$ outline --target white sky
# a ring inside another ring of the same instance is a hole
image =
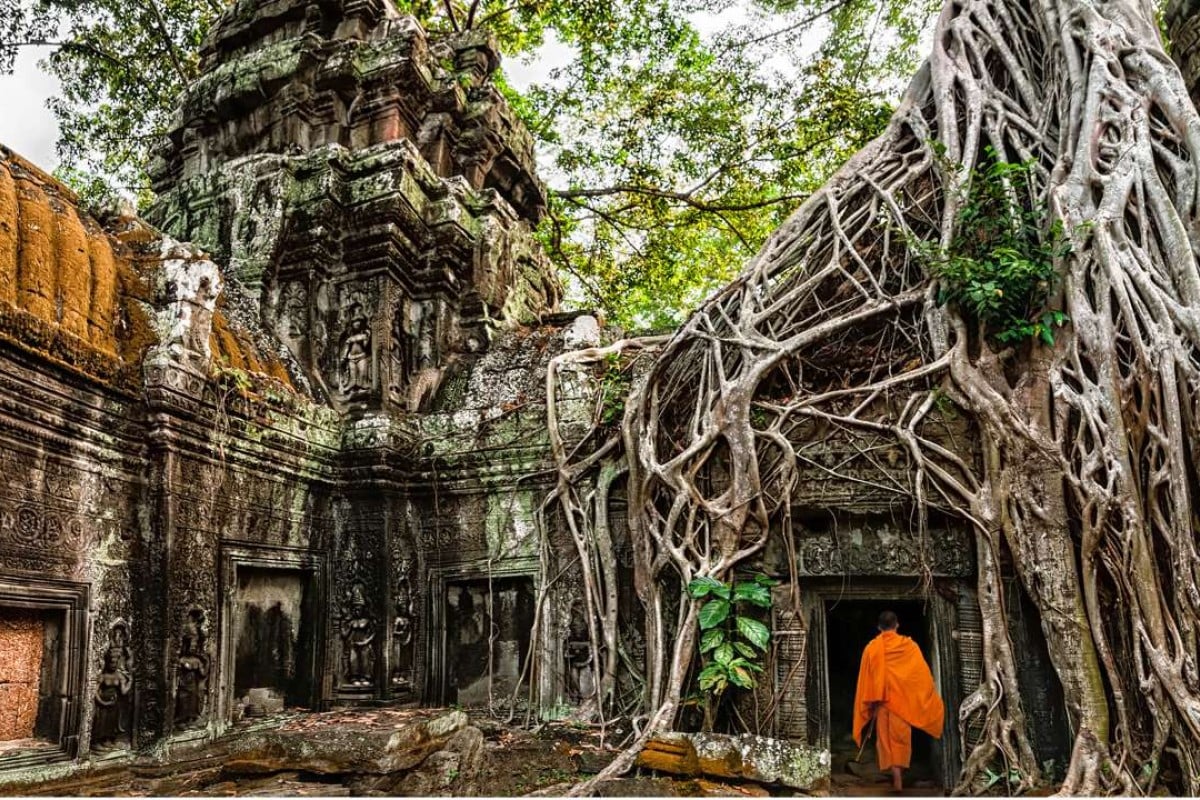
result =
[[[37,66],[37,61],[47,54],[49,48],[21,48],[12,75],[0,75],[0,142],[47,171],[53,170],[58,163],[55,150],[58,134],[57,122],[46,105],[46,100],[58,91],[58,81]]]

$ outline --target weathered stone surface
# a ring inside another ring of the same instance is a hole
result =
[[[36,613],[13,611],[0,611],[0,742],[33,737],[38,703],[40,674],[43,654],[43,622]]]
[[[830,772],[830,756],[828,751],[782,740],[748,734],[737,736],[702,733],[672,733],[653,738],[639,756],[636,764],[652,769],[684,775],[704,775],[782,785],[807,791],[827,788]]]
[[[235,743],[224,765],[224,770],[232,775],[298,771],[327,775],[346,774],[387,775],[412,769],[437,752],[443,750],[454,735],[467,728],[469,721],[465,712],[454,711],[437,718],[412,722],[397,730],[361,729],[334,725],[308,728],[265,731],[244,737]]]

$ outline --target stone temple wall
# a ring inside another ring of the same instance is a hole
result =
[[[82,209],[69,189],[0,147],[0,459],[9,478],[0,489],[0,618],[41,628],[3,634],[0,687],[23,698],[0,741],[0,781],[29,780],[134,756],[168,758],[281,707],[445,701],[475,651],[446,643],[445,630],[494,623],[505,635],[494,667],[510,678],[537,675],[530,698],[540,707],[560,707],[572,694],[567,659],[579,581],[561,581],[540,616],[539,647],[526,663],[535,594],[574,552],[551,514],[543,539],[536,519],[551,479],[543,396],[546,361],[565,348],[598,343],[603,333],[592,317],[557,313],[558,284],[530,232],[544,211],[545,195],[532,170],[532,143],[488,80],[498,58],[485,36],[435,43],[385,2],[236,3],[204,48],[204,76],[188,93],[156,166],[155,227],[122,210],[98,217]],[[568,427],[590,416],[595,376],[584,370],[563,410]],[[459,603],[498,581],[493,603]],[[39,635],[41,663],[34,668],[30,645]]]
[[[0,785],[128,759],[169,759],[283,707],[472,702],[487,698],[479,678],[490,668],[494,693],[526,699],[545,716],[587,700],[591,678],[576,548],[554,505],[543,507],[554,482],[544,395],[547,363],[562,351],[601,344],[613,335],[589,315],[560,313],[558,283],[533,234],[547,201],[533,168],[533,142],[490,80],[499,62],[494,43],[479,33],[434,40],[385,0],[238,0],[203,45],[201,78],[187,90],[151,170],[158,199],[144,221],[121,210],[98,217],[82,209],[71,191],[0,146],[0,470],[0,742]],[[863,599],[899,597],[929,569],[942,596],[931,637],[941,636],[944,673],[970,673],[981,657],[968,589],[974,570],[969,532],[952,520],[938,520],[927,543],[915,543],[903,489],[909,465],[898,448],[815,429],[806,433],[794,549],[776,537],[755,568],[783,578],[795,569],[810,585],[799,609],[778,603],[769,689],[789,690],[773,732],[795,738],[828,738],[828,697],[787,688],[820,675],[826,603],[854,578]],[[563,368],[560,421],[566,438],[583,434],[596,413],[603,368]],[[639,659],[639,622],[625,519],[614,512],[622,631],[631,659]],[[925,434],[954,444],[973,438],[963,420],[937,418]]]

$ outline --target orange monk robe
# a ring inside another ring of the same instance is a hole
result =
[[[863,733],[873,713],[873,704],[881,703],[876,713],[876,746],[881,770],[888,771],[892,766],[909,767],[911,758],[911,728],[916,727],[939,739],[941,734],[944,720],[944,706],[936,690],[931,673],[917,644],[910,638],[893,631],[884,631],[874,638],[864,650],[859,672],[854,708],[853,732],[856,744],[861,746]]]

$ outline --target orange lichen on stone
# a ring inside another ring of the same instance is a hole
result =
[[[19,240],[17,225],[19,211],[15,183],[7,166],[0,162],[0,301],[15,305],[17,298],[17,267]]]
[[[57,322],[57,310],[55,300],[56,257],[54,240],[56,227],[54,215],[43,187],[26,176],[17,178],[19,247],[18,268],[18,306],[44,321]]]
[[[269,375],[277,380],[289,389],[294,389],[291,378],[283,364],[279,359],[274,357],[268,360],[267,368]]]
[[[37,613],[13,609],[0,611],[0,742],[33,737],[36,723],[40,678],[43,656],[44,621]]]
[[[93,345],[101,349],[112,352],[115,346],[114,311],[117,280],[117,270],[111,243],[95,223],[88,220],[86,224],[89,229],[89,258],[92,276],[91,293],[88,314],[89,333],[88,338]]]
[[[54,362],[110,381],[119,370],[117,337],[118,273],[120,265],[128,259],[128,248],[109,235],[96,220],[78,207],[78,198],[70,189],[19,156],[0,145],[0,335],[29,351],[41,353]]]
[[[213,316],[210,344],[214,359],[217,363],[232,369],[247,370],[248,366],[235,337],[229,327],[225,316],[218,311]]]
[[[53,197],[50,204],[55,214],[57,225],[55,240],[55,250],[57,270],[57,307],[61,310],[59,319],[62,329],[84,340],[88,340],[88,322],[92,292],[92,278],[87,233],[74,208]]]

